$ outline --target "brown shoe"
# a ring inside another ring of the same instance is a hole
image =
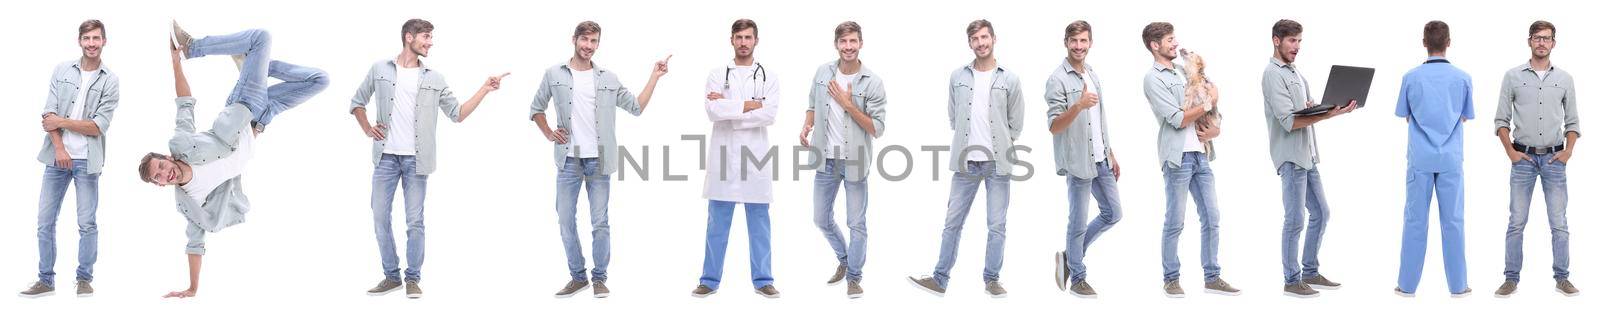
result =
[[[26,298],[36,298],[54,295],[55,288],[52,286],[41,281],[33,284],[27,289],[17,294],[21,297]]]
[[[591,286],[588,280],[571,280],[562,287],[558,292],[553,295],[557,298],[567,298],[571,297],[577,293],[587,289]]]
[[[860,281],[849,281],[847,287],[847,297],[851,299],[861,298],[863,295],[863,290],[860,285]]]
[[[1577,296],[1581,292],[1567,279],[1561,279],[1557,281],[1556,288],[1562,295],[1569,297]]]
[[[1341,288],[1342,284],[1334,282],[1322,275],[1318,274],[1310,277],[1303,278],[1303,282],[1307,284],[1313,289],[1330,290],[1335,290]]]
[[[1284,288],[1283,294],[1287,296],[1299,298],[1312,298],[1317,297],[1321,294],[1305,281],[1301,281],[1285,285]]]
[[[697,298],[703,298],[707,297],[716,293],[717,291],[705,285],[699,285],[691,292],[691,296]]]
[[[1504,281],[1502,285],[1495,291],[1495,297],[1500,298],[1508,298],[1517,292],[1518,281],[1509,279]]]
[[[171,24],[172,26],[172,37],[173,43],[179,51],[184,59],[189,59],[188,51],[194,39],[191,35],[180,27],[174,19]]]
[[[843,264],[838,265],[834,274],[830,278],[827,282],[827,285],[831,286],[836,285],[843,281],[846,277],[847,271],[847,266]]]
[[[772,299],[780,298],[781,294],[779,292],[773,285],[769,284],[760,288],[755,289],[755,292],[760,295],[767,298]]]
[[[418,299],[422,298],[423,293],[418,281],[405,281],[406,294],[407,298],[414,299]]]
[[[1166,297],[1171,298],[1182,298],[1186,297],[1186,294],[1177,280],[1173,280],[1164,283],[1163,289]]]
[[[372,296],[379,296],[386,295],[400,289],[404,286],[399,280],[384,279],[381,283],[367,291],[367,295]]]
[[[1233,287],[1226,282],[1219,278],[1205,284],[1205,291],[1208,293],[1232,296],[1238,296],[1241,292],[1240,290]]]
[[[77,297],[93,297],[95,292],[89,281],[78,280],[76,284],[76,293]]]
[[[938,284],[932,277],[926,276],[919,277],[907,277],[909,282],[919,289],[926,291],[936,296],[943,297],[945,293],[946,289],[938,285]]]
[[[606,287],[605,282],[600,280],[593,281],[593,294],[594,298],[605,298],[609,297],[610,293],[609,288]]]

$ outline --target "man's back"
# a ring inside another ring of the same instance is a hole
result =
[[[1463,122],[1474,117],[1472,97],[1472,85],[1470,76],[1441,57],[1434,57],[1424,64],[1409,71],[1403,78],[1396,115],[1408,118],[1409,141],[1408,156],[1411,169],[1436,170],[1459,170],[1463,158],[1462,133]]]

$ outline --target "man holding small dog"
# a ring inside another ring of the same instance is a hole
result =
[[[1320,160],[1313,124],[1348,113],[1355,109],[1355,100],[1343,107],[1338,107],[1318,115],[1296,116],[1294,112],[1312,106],[1308,82],[1294,63],[1300,48],[1302,27],[1297,21],[1280,19],[1272,28],[1272,40],[1274,53],[1262,75],[1262,89],[1271,157],[1282,184],[1282,200],[1285,212],[1282,236],[1282,259],[1286,296],[1307,298],[1319,296],[1319,289],[1338,289],[1340,285],[1319,274],[1318,255],[1329,212],[1317,164]],[[1303,257],[1298,247],[1302,231],[1306,231]]]
[[[1204,144],[1220,135],[1220,127],[1205,128],[1197,124],[1209,107],[1183,107],[1188,75],[1174,61],[1178,56],[1178,45],[1172,24],[1154,21],[1145,27],[1142,34],[1143,43],[1152,55],[1154,63],[1145,76],[1143,90],[1158,123],[1158,151],[1165,182],[1166,210],[1162,241],[1163,290],[1168,297],[1179,298],[1186,296],[1179,283],[1178,239],[1183,228],[1186,205],[1185,193],[1193,196],[1202,227],[1201,256],[1206,292],[1225,295],[1237,295],[1241,292],[1220,278],[1220,266],[1217,261],[1217,246],[1219,241],[1217,205],[1214,178]]]

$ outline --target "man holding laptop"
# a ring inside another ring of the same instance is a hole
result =
[[[1282,182],[1282,200],[1285,211],[1282,241],[1282,257],[1285,286],[1284,295],[1305,298],[1318,296],[1319,292],[1313,288],[1337,289],[1340,285],[1319,274],[1317,256],[1326,224],[1329,209],[1316,164],[1320,161],[1313,124],[1351,112],[1358,107],[1357,99],[1364,99],[1365,92],[1336,108],[1311,103],[1308,83],[1294,63],[1300,47],[1302,26],[1293,20],[1280,20],[1271,28],[1274,53],[1261,78],[1271,157]],[[1299,253],[1298,244],[1303,229],[1308,231],[1305,238],[1303,258]],[[1346,98],[1333,95],[1337,89],[1331,84],[1324,93],[1336,98]],[[1355,86],[1370,85],[1371,73],[1367,72],[1366,80]],[[1349,79],[1336,77],[1330,73],[1330,83]]]

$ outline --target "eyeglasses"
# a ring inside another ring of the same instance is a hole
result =
[[[1556,39],[1552,36],[1531,36],[1529,39],[1530,41],[1535,42],[1553,43]]]

